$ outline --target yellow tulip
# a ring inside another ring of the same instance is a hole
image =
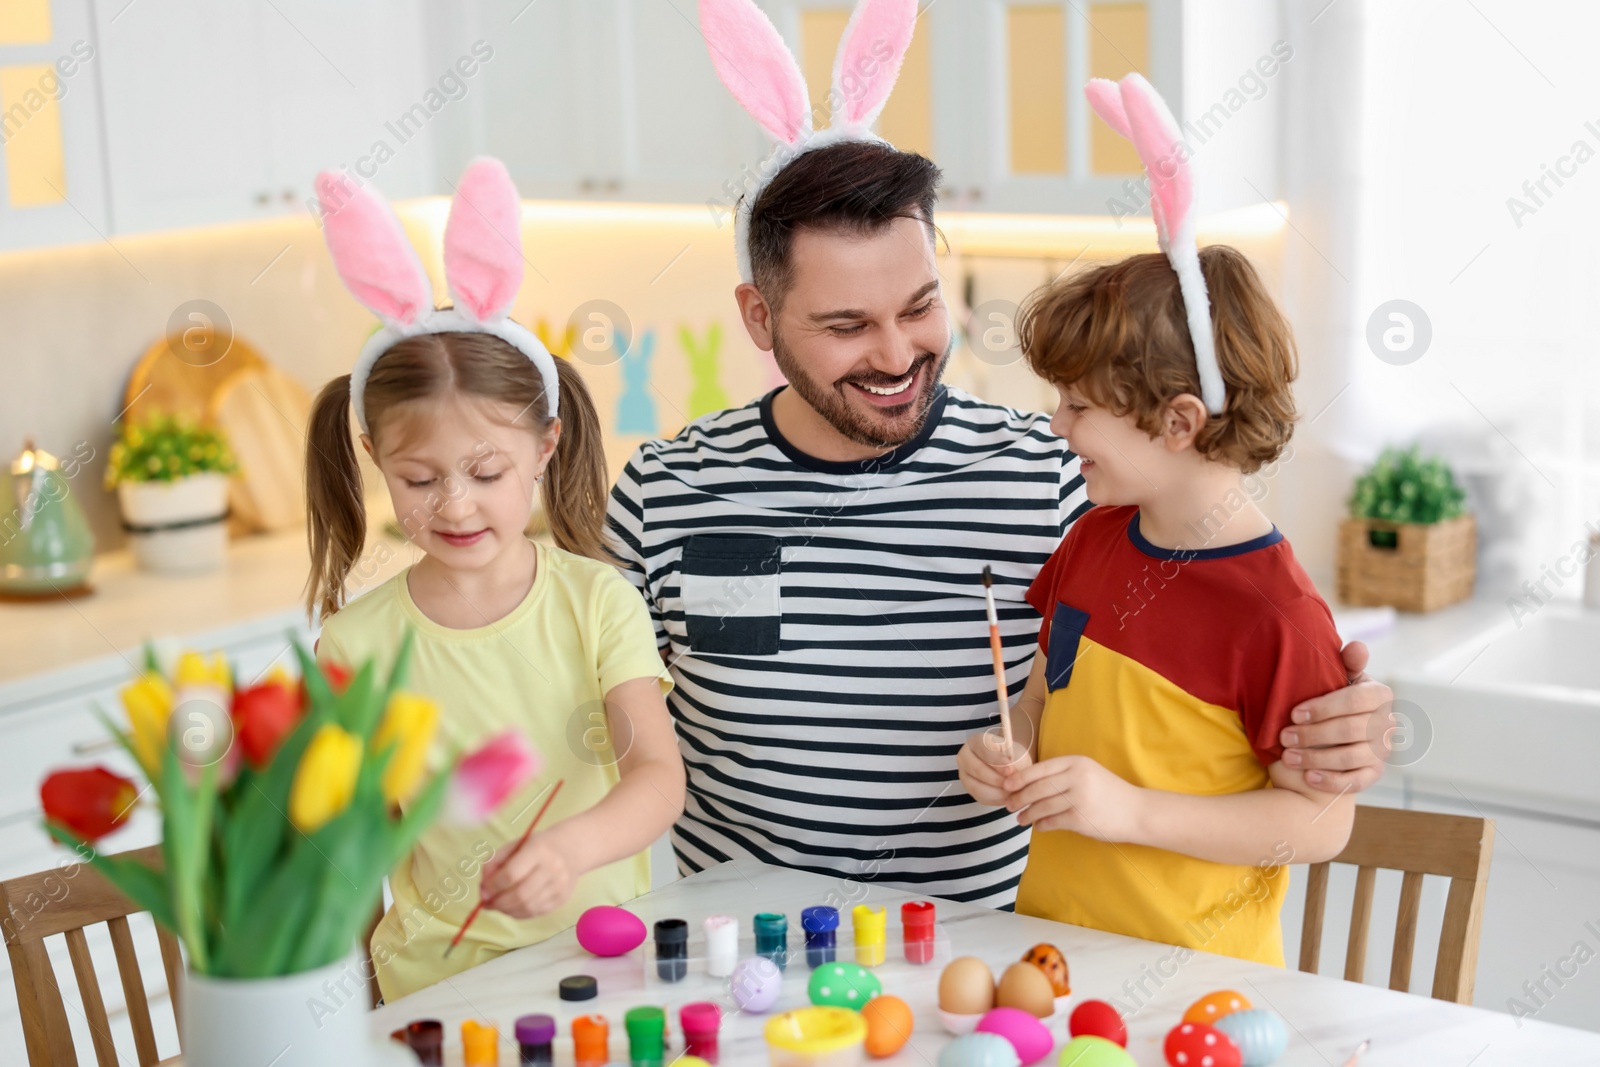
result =
[[[167,732],[174,701],[172,688],[158,672],[148,671],[122,689],[120,695],[128,718],[132,746],[147,774],[156,775],[161,767],[161,755],[168,743]]]
[[[289,799],[289,816],[296,826],[305,833],[313,833],[338,815],[349,805],[354,793],[362,756],[360,740],[336,725],[328,724],[318,729],[307,746],[296,772]]]
[[[214,687],[220,689],[226,694],[231,693],[231,674],[225,657],[220,653],[215,653],[209,662],[199,653],[190,650],[180,656],[174,674],[174,684],[178,687]]]
[[[426,757],[438,725],[439,709],[432,700],[412,694],[397,691],[390,699],[372,741],[373,751],[378,754],[393,745],[393,752],[383,774],[382,785],[385,798],[392,804],[399,804],[410,798],[424,772]]]

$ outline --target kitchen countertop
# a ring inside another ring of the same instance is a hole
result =
[[[997,974],[1039,941],[1056,944],[1067,956],[1074,999],[1115,999],[1128,1016],[1129,1049],[1138,1065],[1162,1065],[1162,1040],[1190,1003],[1212,990],[1233,988],[1286,1019],[1291,1039],[1279,1067],[1342,1065],[1363,1039],[1373,1042],[1360,1067],[1415,1067],[1419,1064],[1523,1065],[1537,1063],[1600,1064],[1600,1035],[1385,989],[1202,953],[1181,962],[1169,946],[961,903],[938,901],[938,915],[955,956],[978,955]],[[718,981],[694,967],[683,982],[669,985],[645,974],[643,950],[603,960],[580,949],[571,930],[385,1005],[371,1015],[371,1032],[378,1038],[416,1019],[435,1018],[445,1023],[447,1064],[460,1065],[460,1023],[467,1018],[494,1020],[502,1033],[501,1063],[517,1063],[511,1032],[517,1016],[538,1011],[558,1019],[557,1064],[572,1063],[571,1020],[580,1014],[601,1013],[611,1022],[611,1063],[627,1060],[623,1012],[640,1004],[666,1005],[672,1041],[669,1060],[682,1048],[677,1007],[697,1000],[714,1000],[724,1008],[720,1046],[722,1064],[765,1064],[764,1016],[738,1013]],[[698,873],[638,898],[627,906],[649,925],[662,918],[684,918],[691,924],[690,957],[702,954],[695,937],[705,916],[723,912],[740,918],[742,936],[749,938],[749,918],[758,908],[789,914],[791,951],[799,943],[798,918],[801,908],[824,901],[884,905],[890,913],[888,962],[875,969],[887,992],[908,1001],[916,1018],[910,1045],[883,1063],[928,1066],[950,1039],[939,1026],[936,1006],[939,967],[909,965],[899,950],[898,906],[913,896],[900,891],[741,860]],[[601,985],[598,999],[573,1004],[557,1000],[555,989],[562,976],[592,974]],[[776,1013],[806,1005],[804,952],[788,969]],[[1067,1039],[1061,1014],[1049,1022],[1058,1047]],[[846,929],[840,928],[839,959],[854,958]]]
[[[241,538],[230,542],[225,564],[215,571],[189,575],[156,574],[136,568],[127,550],[97,556],[90,578],[92,594],[69,598],[63,596],[28,603],[0,602],[0,684],[116,654],[126,655],[151,638],[176,638],[244,623],[260,623],[280,628],[304,623],[303,590],[309,570],[309,555],[303,530]],[[412,561],[413,548],[398,542],[374,539],[366,555],[365,584],[384,580]]]

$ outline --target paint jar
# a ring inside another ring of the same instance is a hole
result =
[[[785,915],[777,913],[759,913],[754,917],[755,951],[757,955],[764,956],[771,960],[782,970],[787,965],[787,923]]]
[[[935,943],[935,905],[929,901],[912,901],[902,905],[901,912],[904,954],[907,961],[916,964],[924,964],[933,960]]]
[[[718,1040],[721,1018],[721,1010],[717,1004],[710,1002],[696,1002],[683,1006],[680,1012],[680,1021],[685,1041],[685,1056],[698,1057],[711,1064],[718,1063]]]
[[[724,978],[730,976],[738,961],[739,939],[739,923],[735,917],[724,915],[712,915],[703,920],[703,928],[706,942],[707,974],[712,977]]]
[[[392,1038],[408,1047],[423,1067],[442,1067],[443,1061],[444,1028],[441,1021],[434,1019],[412,1021],[404,1027],[393,1031]]]
[[[839,923],[838,910],[830,906],[815,906],[804,909],[801,916],[805,939],[807,964],[813,969],[836,960],[836,933]]]
[[[520,1067],[550,1067],[553,1063],[552,1043],[556,1033],[556,1022],[552,1016],[545,1014],[530,1014],[518,1018],[514,1025],[515,1036],[519,1045]]]
[[[602,1067],[610,1060],[608,1037],[608,1022],[604,1016],[597,1014],[578,1016],[573,1020],[571,1029],[574,1048],[574,1059],[578,1067]]]
[[[663,1067],[665,1042],[665,1013],[661,1007],[645,1006],[627,1010],[623,1023],[629,1039],[629,1060],[631,1067]]]
[[[857,964],[865,967],[873,967],[886,962],[886,908],[862,904],[855,907],[852,912],[852,924]]]
[[[497,1027],[491,1024],[469,1019],[461,1023],[461,1034],[463,1050],[463,1060],[466,1067],[498,1067],[499,1059],[499,1033]]]
[[[687,923],[681,919],[665,919],[654,923],[657,974],[662,981],[671,982],[681,981],[687,973],[688,945],[688,934]]]

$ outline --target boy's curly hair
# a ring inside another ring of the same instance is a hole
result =
[[[1032,369],[1055,386],[1074,386],[1090,400],[1120,416],[1133,414],[1139,427],[1154,437],[1161,432],[1160,414],[1169,401],[1184,393],[1200,396],[1201,389],[1178,278],[1164,254],[1150,253],[1080,271],[1031,295],[1018,323],[1021,348]],[[1195,440],[1200,454],[1250,473],[1277,459],[1290,439],[1297,416],[1291,386],[1299,370],[1292,329],[1247,258],[1235,248],[1215,244],[1201,249],[1200,261],[1209,294],[1216,352],[1228,395],[1222,414],[1210,416]]]

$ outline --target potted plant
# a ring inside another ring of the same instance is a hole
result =
[[[301,681],[280,672],[243,687],[222,660],[185,652],[169,676],[147,651],[145,669],[122,693],[127,727],[107,726],[145,775],[163,820],[162,863],[155,867],[101,852],[94,843],[126,822],[140,792],[136,782],[104,767],[56,771],[40,787],[46,827],[58,840],[79,850],[115,886],[181,940],[189,966],[180,1021],[186,1067],[232,1067],[244,1049],[270,1056],[292,1045],[290,1062],[318,1067],[350,1067],[374,1061],[365,1016],[365,991],[371,975],[355,943],[381,897],[382,879],[445,806],[465,820],[481,821],[537,772],[537,757],[521,735],[505,734],[430,778],[424,769],[439,717],[433,702],[401,689],[410,641],[385,679],[370,662],[356,671],[320,666],[297,644]]]
[[[1442,459],[1421,456],[1418,446],[1407,449],[1386,448],[1371,469],[1357,479],[1349,504],[1351,517],[1341,523],[1337,567],[1339,600],[1352,605],[1392,605],[1402,610],[1428,612],[1467,598],[1473,590],[1476,572],[1476,529],[1474,517],[1466,510],[1466,495]]]
[[[222,431],[175,415],[156,415],[142,422],[122,425],[109,454],[106,485],[117,490],[124,523],[136,561],[142,568],[164,572],[192,572],[214,569],[222,564],[227,542],[228,477],[236,468],[235,460]]]

